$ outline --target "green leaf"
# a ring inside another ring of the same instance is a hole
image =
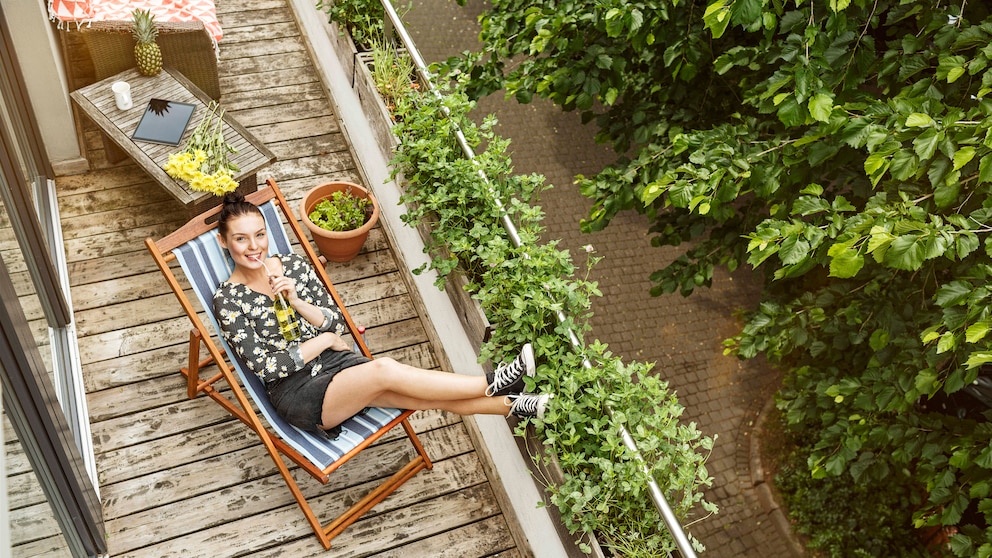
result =
[[[981,158],[979,166],[979,182],[992,182],[992,154],[987,154]]]
[[[806,257],[810,250],[810,246],[808,242],[800,237],[796,234],[792,234],[785,238],[780,247],[779,252],[779,256],[783,264],[790,265],[798,263]]]
[[[937,187],[934,192],[934,202],[937,207],[942,208],[949,207],[957,201],[963,184],[958,180],[954,180],[949,183],[944,183]]]
[[[988,363],[992,363],[992,352],[977,351],[971,353],[964,365],[970,370]]]
[[[934,121],[929,115],[921,113],[911,113],[906,120],[906,127],[925,127],[933,125]]]
[[[828,250],[828,255],[832,258],[830,264],[830,276],[842,278],[847,278],[854,277],[860,271],[864,264],[864,259],[857,249],[853,249],[854,240],[833,244]]]
[[[936,352],[939,354],[952,350],[957,346],[957,339],[953,332],[948,331],[941,336],[938,342]]]
[[[896,237],[883,227],[879,226],[873,226],[870,231],[867,251],[874,257],[876,262],[880,263],[884,261],[884,257],[889,247]]]
[[[720,38],[724,33],[730,21],[730,6],[727,5],[727,0],[719,0],[708,5],[703,15],[704,26],[710,30],[714,38]]]
[[[932,158],[940,141],[940,137],[936,129],[930,128],[919,135],[913,142],[915,151],[918,157],[922,160],[926,160]]]
[[[936,393],[937,375],[936,371],[929,369],[925,369],[918,372],[915,382],[915,387],[920,393],[931,394]]]
[[[810,99],[808,106],[810,114],[814,119],[821,122],[828,122],[833,108],[833,96],[823,93],[819,93]]]
[[[984,338],[990,329],[990,322],[983,320],[968,327],[965,333],[965,338],[968,343],[976,343]]]
[[[889,332],[884,329],[877,329],[872,334],[869,340],[869,345],[873,351],[880,351],[888,345],[889,341]]]
[[[953,158],[953,170],[959,170],[967,164],[974,158],[976,151],[974,147],[967,146],[955,151]]]
[[[966,301],[972,292],[972,287],[968,282],[957,280],[943,285],[938,289],[935,299],[936,304],[944,308],[948,308],[962,303]]]
[[[787,126],[792,127],[800,126],[805,122],[806,112],[799,104],[795,95],[788,95],[779,106],[777,114],[781,122]]]
[[[613,105],[618,97],[619,93],[617,89],[613,87],[609,88],[604,96],[604,100],[607,105]]]
[[[919,269],[923,262],[925,257],[925,251],[919,237],[915,235],[904,235],[896,238],[891,244],[886,252],[884,259],[884,263],[896,269],[905,270],[914,270]]]

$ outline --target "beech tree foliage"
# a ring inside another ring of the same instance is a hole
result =
[[[685,295],[711,282],[714,267],[753,266],[767,277],[762,303],[726,349],[744,358],[762,354],[789,371],[778,402],[792,426],[817,433],[817,441],[807,464],[813,478],[832,476],[870,485],[899,474],[920,488],[914,526],[947,527],[952,551],[959,555],[992,556],[992,414],[936,411],[935,400],[961,394],[992,361],[992,238],[992,16],[987,2],[916,0],[640,0],[494,0],[482,19],[484,50],[460,61],[480,95],[502,88],[522,102],[540,95],[599,124],[598,140],[614,144],[619,160],[596,176],[579,178],[580,190],[595,202],[583,229],[600,230],[620,211],[636,210],[649,217],[653,244],[683,246],[680,258],[652,275],[654,295],[678,291]]]

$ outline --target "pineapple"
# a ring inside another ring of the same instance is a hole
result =
[[[154,17],[149,10],[138,10],[133,11],[134,22],[133,35],[137,42],[134,51],[135,60],[140,73],[147,76],[157,75],[162,69],[162,58],[160,48],[155,42],[158,33],[158,29],[154,21]]]

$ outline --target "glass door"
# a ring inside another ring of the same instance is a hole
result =
[[[3,391],[3,425],[5,509],[9,522],[8,539],[25,553],[32,544],[48,549],[60,542],[66,556],[94,556],[106,553],[105,534],[98,495],[94,460],[74,330],[52,173],[36,124],[3,10],[0,6],[0,263],[0,375]]]

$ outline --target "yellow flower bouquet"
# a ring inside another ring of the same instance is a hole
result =
[[[228,154],[238,152],[226,142],[223,135],[223,110],[218,111],[219,107],[216,102],[211,102],[207,108],[207,113],[192,134],[181,152],[171,154],[163,167],[169,176],[188,183],[193,190],[207,192],[221,196],[236,189],[239,184],[233,179],[234,173],[240,169],[228,159]]]

